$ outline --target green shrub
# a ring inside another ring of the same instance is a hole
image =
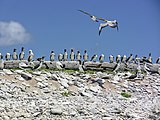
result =
[[[131,97],[131,94],[124,92],[123,92],[120,94],[124,97],[129,98]]]
[[[66,96],[67,97],[71,95],[71,92],[69,91],[65,91],[61,93],[62,96]]]

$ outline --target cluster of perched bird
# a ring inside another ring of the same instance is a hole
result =
[[[71,49],[69,55],[66,49],[64,49],[64,52],[59,54],[58,57],[58,61],[80,61],[78,60],[86,62],[89,61],[96,62],[98,58],[98,56],[99,55],[95,54],[89,59],[89,54],[88,56],[87,50],[84,50],[84,54],[82,56],[79,50],[78,52],[77,50],[76,54],[73,49]],[[114,62],[119,63],[126,63],[124,64],[133,63],[137,63],[138,61],[143,62],[151,63],[152,64],[153,62],[152,57],[150,52],[148,57],[145,57],[139,58],[138,55],[133,56],[133,54],[129,54],[131,55],[128,57],[126,55],[120,56],[122,55],[118,55],[115,57],[112,55],[109,56],[109,62],[112,63]],[[21,50],[22,51],[18,54],[16,51],[16,49],[13,49],[13,53],[12,54],[8,53],[6,53],[5,58],[6,61],[8,61],[12,59],[13,60],[24,60],[25,56],[24,47],[22,47]],[[30,62],[34,60],[34,54],[32,50],[29,50],[27,59],[29,63]],[[54,51],[51,51],[50,55],[49,58],[50,56],[50,61],[55,61],[56,59],[56,55]],[[105,57],[104,54],[101,54],[99,57],[99,62],[102,63],[105,61]],[[40,61],[44,61],[45,57],[45,56],[40,57],[42,58],[37,58],[36,60]],[[160,64],[160,56],[158,59],[157,57],[156,63],[159,64]],[[3,58],[3,56],[0,52],[0,60],[4,59]]]
[[[91,13],[86,12],[82,10],[77,10],[87,15],[95,22],[99,22],[99,20],[103,21],[105,23],[100,23],[99,28],[99,36],[101,33],[102,29],[108,26],[112,28],[117,28],[117,32],[118,30],[118,22],[116,20],[110,21],[103,18],[100,18],[90,14]]]

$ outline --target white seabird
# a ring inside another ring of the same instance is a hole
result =
[[[21,51],[19,55],[19,60],[23,60],[25,56],[24,50],[24,46],[23,48],[22,46]]]
[[[0,70],[3,70],[4,68],[4,62],[3,57],[4,56],[0,55]],[[1,54],[1,53],[0,52],[0,54]]]
[[[44,62],[45,56],[41,56],[43,57],[41,58],[36,59],[39,61],[39,64],[35,65],[33,69],[36,70],[42,69],[41,68]]]
[[[89,57],[86,50],[85,49],[83,57],[85,63],[86,62],[87,62],[89,58]]]
[[[78,68],[80,72],[84,72],[84,62],[81,61],[81,60],[77,60],[79,61],[79,65]]]
[[[56,62],[56,68],[59,70],[63,70],[61,69],[65,68],[65,65],[63,64],[59,61]]]
[[[151,63],[152,63],[152,58],[151,53],[149,53],[148,62]]]
[[[98,22],[97,17],[86,12],[81,10],[77,10],[79,11],[89,16],[90,16],[90,17],[94,22]]]
[[[64,49],[63,60],[66,61],[67,61],[68,57],[67,51],[68,50]]]
[[[2,56],[3,56],[1,52],[0,55],[0,60]]]
[[[103,63],[105,58],[104,54],[100,54],[102,55],[99,57],[99,62],[102,63]]]
[[[50,56],[50,61],[54,61],[55,59],[55,55],[54,51],[51,51]]]
[[[97,56],[95,53],[91,58],[90,62],[91,61],[96,62]]]
[[[34,56],[33,51],[31,50],[29,50],[28,61],[29,62],[31,62],[33,60]]]
[[[121,61],[121,56],[119,55],[117,55],[116,60],[117,63]]]
[[[120,62],[119,60],[113,69],[114,74],[115,73],[119,70],[121,62],[120,64]]]
[[[131,63],[133,60],[133,54],[129,54],[131,55],[127,58],[126,63]]]
[[[6,53],[6,57],[5,55],[6,61],[9,61],[11,57],[11,54],[10,53]]]
[[[110,63],[113,63],[114,61],[114,56],[112,55],[110,55],[109,58]]]
[[[121,56],[121,61],[122,63],[126,63],[127,56],[125,55],[124,54],[122,58]]]
[[[16,49],[14,47],[13,52],[12,59],[15,60],[19,59],[18,58],[18,56],[16,52]]]
[[[73,51],[73,49],[71,49],[70,58],[71,61],[74,61],[75,57],[75,55]]]
[[[105,22],[106,23],[101,23],[99,27],[99,36],[101,33],[102,29],[108,26],[112,28],[117,28],[117,32],[118,30],[118,22],[115,20],[111,21],[101,18],[98,19],[101,20]]]
[[[78,52],[77,50],[76,59],[77,60],[81,60],[81,56],[82,57],[79,50]]]
[[[61,54],[58,55],[58,60],[61,61],[63,60],[63,55]]]

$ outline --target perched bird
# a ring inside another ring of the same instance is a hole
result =
[[[13,52],[12,59],[15,60],[19,59],[18,58],[18,56],[16,52],[16,49],[14,47]]]
[[[43,57],[37,58],[37,61],[44,61],[45,57],[46,56],[41,56]]]
[[[39,62],[39,64],[35,65],[33,69],[36,70],[42,69],[41,68],[44,62],[45,56],[41,56],[43,57],[37,59]]]
[[[70,58],[71,61],[74,61],[75,57],[75,55],[73,51],[73,49],[71,49]]]
[[[114,61],[114,56],[112,55],[110,55],[109,58],[110,63],[113,63]]]
[[[24,50],[24,46],[23,48],[22,46],[21,51],[19,55],[19,60],[23,60],[25,56]]]
[[[151,63],[151,61],[145,56],[142,57],[142,61],[144,64],[144,62],[152,64]]]
[[[148,62],[151,63],[152,63],[152,58],[151,53],[149,53]]]
[[[156,61],[156,64],[160,64],[160,57],[158,57]]]
[[[50,56],[50,61],[54,61],[55,59],[55,55],[54,51],[51,51]]]
[[[113,69],[114,74],[115,73],[119,70],[121,62],[120,64],[120,62],[119,60]]]
[[[34,56],[33,51],[31,50],[29,50],[28,61],[29,62],[31,62],[33,60]]]
[[[117,28],[117,32],[118,30],[118,22],[116,20],[110,21],[107,20],[102,18],[99,18],[99,20],[101,20],[105,22],[106,23],[101,23],[99,27],[99,36],[101,33],[102,29],[108,26],[112,28]]]
[[[0,60],[2,56],[3,56],[0,52]]]
[[[122,63],[126,63],[127,57],[126,55],[123,55],[123,57],[121,57],[121,61]]]
[[[3,70],[4,68],[4,62],[3,57],[0,52],[0,70]]]
[[[94,80],[91,79],[92,83],[93,85],[93,83],[97,83],[101,88],[106,88],[102,85],[104,85],[105,81],[104,79],[98,78]]]
[[[94,22],[98,22],[97,17],[86,12],[81,10],[77,10],[79,11],[89,16],[90,16],[90,17]]]
[[[100,63],[103,63],[105,58],[104,54],[101,54],[101,56],[99,58]]]
[[[63,64],[59,61],[56,62],[56,68],[59,70],[63,70],[61,69],[65,68],[65,65]]]
[[[58,55],[58,60],[61,61],[63,60],[63,55],[61,54]]]
[[[133,58],[134,63],[138,63],[138,59],[140,62],[140,58],[138,58],[138,55],[135,55],[135,58]]]
[[[116,61],[117,63],[121,61],[121,56],[119,55],[116,56]]]
[[[91,58],[90,62],[91,61],[96,62],[97,56],[95,53]]]
[[[133,54],[129,54],[131,55],[127,58],[126,63],[131,63],[133,60]]]
[[[87,62],[89,58],[89,57],[86,50],[85,49],[83,57],[85,63],[86,62]]]
[[[68,57],[67,51],[68,50],[64,49],[63,60],[66,61],[67,61]]]
[[[84,72],[84,62],[81,61],[81,60],[77,60],[79,61],[79,65],[78,68],[80,72]]]
[[[144,70],[147,74],[148,75],[149,75],[151,71],[150,68],[147,67],[147,64],[144,60]]]
[[[5,61],[9,61],[11,58],[11,54],[10,53],[6,53],[5,59],[7,60]]]
[[[76,59],[77,60],[81,60],[81,56],[82,57],[79,50],[78,52],[77,50]]]

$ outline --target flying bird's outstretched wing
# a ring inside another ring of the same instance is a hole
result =
[[[85,14],[90,16],[90,17],[94,22],[98,22],[97,17],[93,15],[89,14],[89,13],[82,10],[77,10]]]
[[[82,10],[77,10],[85,14],[90,16],[91,18],[92,16],[92,15]]]

